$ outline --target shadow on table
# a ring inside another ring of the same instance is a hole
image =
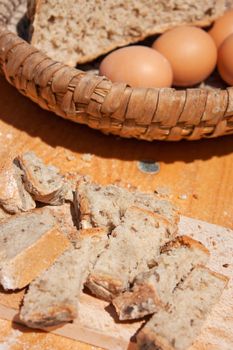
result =
[[[58,117],[52,113],[43,110],[29,100],[18,93],[17,90],[8,84],[3,77],[0,77],[0,119],[16,128],[25,132],[34,137],[39,137],[46,143],[54,147],[60,146],[78,153],[91,153],[106,158],[115,158],[125,160],[149,159],[169,163],[179,160],[187,163],[197,159],[208,159],[215,156],[219,157],[231,153],[233,149],[233,136],[227,136],[215,139],[204,140],[188,142],[187,141],[173,142],[154,141],[154,142],[139,141],[134,139],[125,139],[110,135],[108,136],[82,125],[76,124]]]

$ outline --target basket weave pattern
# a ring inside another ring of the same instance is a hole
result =
[[[157,89],[147,88],[132,88],[122,83],[113,83],[104,77],[93,75],[52,60],[7,29],[6,25],[15,10],[23,0],[0,0],[0,67],[7,80],[13,85],[24,95],[28,97],[43,108],[51,111],[62,117],[78,123],[82,123],[106,133],[111,133],[126,137],[134,137],[146,140],[176,140],[185,139],[194,140],[206,137],[216,137],[221,135],[233,133],[233,88],[221,89],[213,89],[197,88],[182,90],[178,90],[170,88]]]

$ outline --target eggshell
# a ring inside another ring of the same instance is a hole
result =
[[[157,52],[149,47],[135,45],[116,50],[104,58],[100,65],[99,72],[100,70],[100,75],[104,75],[114,82],[124,82],[133,87],[170,87],[172,83],[173,77],[171,66],[167,59]]]
[[[217,65],[219,73],[224,81],[228,84],[233,86],[233,38],[233,34],[226,38],[220,47],[218,53],[218,63]]]
[[[229,10],[222,16],[217,19],[214,24],[209,33],[214,40],[218,49],[220,46],[227,37],[233,33],[233,10]]]
[[[203,30],[199,28],[191,26],[181,26],[171,29],[163,34],[154,42],[152,47],[165,56],[171,64],[173,72],[174,78],[173,84],[177,86],[192,86],[202,81],[209,76],[215,67],[217,59],[217,51],[215,43],[209,34]]]

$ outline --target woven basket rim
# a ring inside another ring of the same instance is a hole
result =
[[[160,140],[177,141],[182,139],[195,140],[202,138],[209,138],[233,133],[233,87],[223,89],[219,88],[207,89],[202,87],[198,88],[177,89],[173,88],[132,88],[126,84],[120,83],[113,83],[105,77],[97,75],[92,75],[81,70],[69,67],[62,63],[54,61],[6,28],[6,24],[16,9],[24,0],[0,0],[0,5],[5,5],[6,14],[0,18],[0,68],[8,81],[22,93],[44,109],[51,111],[60,116],[78,123],[85,124],[106,133],[110,133],[125,137],[133,137],[145,140]]]

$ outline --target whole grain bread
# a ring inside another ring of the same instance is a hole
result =
[[[18,165],[8,154],[1,155],[0,168],[0,206],[7,212],[13,214],[27,211],[35,208],[36,205],[35,202],[29,193],[25,190],[22,179],[22,172]]]
[[[177,286],[174,292],[173,300],[169,304],[167,308],[160,308],[139,332],[137,336],[138,349],[143,350],[187,350],[192,344],[200,332],[205,320],[210,313],[212,308],[218,301],[227,282],[227,278],[210,270],[203,266],[199,266],[191,271],[187,278]]]
[[[156,312],[161,308],[163,308],[172,301],[173,294],[176,288],[188,275],[196,266],[201,264],[205,265],[209,257],[209,252],[201,243],[186,236],[180,236],[169,242],[161,249],[161,254],[158,258],[156,266],[148,271],[140,274],[135,278],[133,285],[130,291],[123,293],[114,299],[113,303],[119,316],[119,320],[133,319],[137,319]]]
[[[97,261],[89,276],[87,283],[87,287],[97,296],[106,300],[111,300],[122,292],[128,289],[137,274],[143,272],[156,265],[161,246],[174,237],[170,229],[172,226],[168,220],[158,214],[136,207],[131,207],[126,211],[121,223],[112,231],[108,245]]]
[[[78,0],[29,0],[29,15],[32,21],[31,30],[32,35],[31,40],[32,44],[43,51],[55,60],[62,61],[69,65],[74,66],[78,63],[83,63],[91,60],[118,47],[133,43],[155,34],[163,32],[172,27],[183,24],[190,24],[202,26],[209,25],[212,21],[223,13],[225,8],[225,0],[169,0],[142,0],[138,1],[126,0],[99,0],[97,5],[95,0],[84,1]]]
[[[79,231],[76,236],[72,236],[74,245],[68,250],[47,270],[31,283],[28,291],[24,298],[24,302],[20,312],[20,318],[24,323],[32,328],[54,326],[64,322],[70,321],[77,317],[79,298],[85,281],[98,255],[104,248],[108,241],[107,230],[96,228],[95,229]]]
[[[45,269],[49,267],[70,245],[69,241],[59,230],[54,224],[54,218],[46,207],[41,209],[37,209],[31,212],[13,216],[1,222],[0,227],[0,284],[6,289],[19,289],[25,287]]]
[[[129,191],[125,188],[114,185],[101,186],[84,179],[77,182],[77,186],[74,200],[74,204],[76,209],[77,217],[79,217],[81,228],[96,227],[94,226],[103,227],[108,227],[110,231],[120,224],[122,218],[129,207],[134,206],[154,212],[163,216],[171,222],[170,230],[176,232],[179,219],[178,210],[168,201],[163,199],[156,195],[149,193],[145,193],[137,191]]]
[[[24,185],[26,189],[33,197],[37,201],[44,203],[55,205],[60,205],[64,203],[66,199],[73,201],[73,196],[71,188],[68,182],[64,180],[63,176],[59,172],[59,171],[56,167],[49,165],[45,165],[41,159],[36,156],[34,152],[27,152],[15,158],[19,165],[22,170]]]

